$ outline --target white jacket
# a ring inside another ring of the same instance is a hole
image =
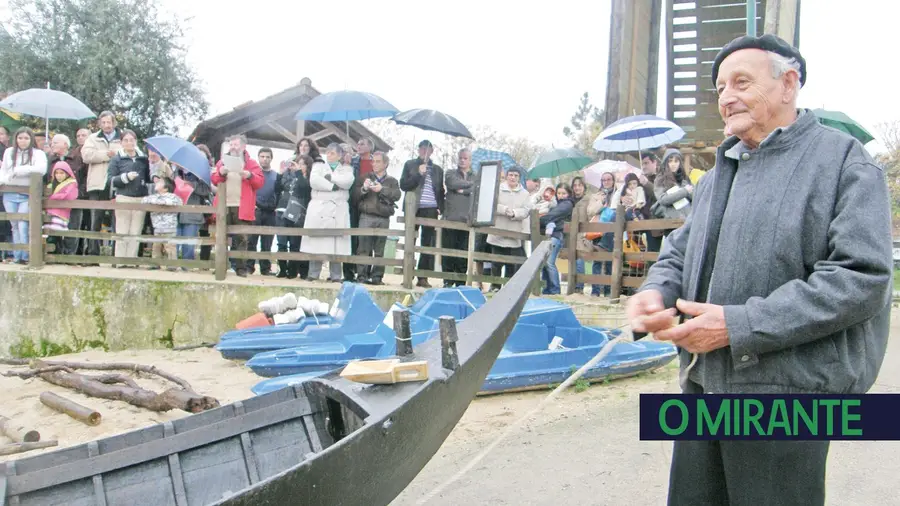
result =
[[[26,164],[28,161],[27,152],[19,152],[19,158],[14,168],[13,163],[13,156],[14,146],[6,149],[3,155],[2,165],[0,165],[0,184],[5,184],[17,186],[28,186],[30,182],[30,174],[34,173],[42,175],[46,174],[47,170],[48,160],[46,154],[37,148],[33,148],[30,163]]]

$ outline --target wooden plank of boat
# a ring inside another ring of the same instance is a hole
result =
[[[529,288],[550,249],[545,241],[494,298],[454,328],[453,321],[443,321],[441,340],[429,340],[399,359],[401,363],[426,361],[429,374],[425,381],[378,385],[354,383],[333,372],[294,386],[170,422],[76,446],[7,463],[0,485],[0,506],[22,506],[60,504],[68,506],[153,504],[178,506],[291,504],[330,505],[387,505],[417,475],[450,433],[483,383],[529,295]]]

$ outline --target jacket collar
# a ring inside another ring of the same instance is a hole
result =
[[[816,116],[807,109],[798,109],[798,117],[790,126],[775,128],[760,144],[756,149],[751,149],[735,136],[731,136],[722,143],[719,150],[719,154],[737,161],[744,152],[751,153],[766,149],[775,149],[788,146],[795,142],[818,123]]]

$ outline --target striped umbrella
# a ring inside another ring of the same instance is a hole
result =
[[[621,152],[640,151],[644,149],[650,149],[675,142],[684,137],[685,133],[679,126],[668,120],[652,115],[637,115],[620,119],[612,124],[602,131],[593,144],[593,148],[600,152]]]

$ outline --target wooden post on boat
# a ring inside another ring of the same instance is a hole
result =
[[[412,354],[413,350],[410,326],[410,317],[409,310],[405,309],[401,309],[393,312],[396,347],[396,355],[401,357]]]
[[[214,265],[215,279],[219,281],[224,280],[227,274],[228,262],[227,221],[227,184],[218,184],[217,193],[218,200],[215,212],[216,219],[215,224],[215,263]]]
[[[621,293],[623,270],[623,250],[624,236],[626,224],[625,217],[625,208],[620,204],[616,210],[613,255],[612,263],[611,298],[618,301]]]
[[[543,240],[540,227],[540,217],[536,209],[532,209],[530,216],[531,249],[532,255]],[[538,273],[534,281],[534,287],[532,291],[532,294],[540,297],[542,289],[541,274],[542,268]]]
[[[29,430],[20,426],[4,416],[0,416],[0,433],[4,434],[15,443],[28,443],[40,441],[40,433],[35,430]]]
[[[446,369],[454,371],[460,368],[459,359],[456,344],[458,340],[458,336],[454,318],[450,316],[440,316],[439,321],[442,355],[442,366]]]
[[[43,202],[43,186],[42,175],[38,174],[31,174],[29,184],[29,215],[28,219],[29,227],[28,241],[29,267],[33,267],[37,268],[42,267],[44,260],[44,252],[42,232],[43,222],[42,212]]]
[[[415,225],[416,215],[416,210],[415,193],[407,193],[404,211],[404,224],[405,228],[404,243],[403,266],[403,279],[402,286],[407,289],[412,289],[415,265],[415,252],[417,232]]]
[[[100,413],[77,403],[48,391],[41,394],[39,398],[42,404],[56,411],[67,415],[90,426],[97,426],[101,421],[101,417]]]

